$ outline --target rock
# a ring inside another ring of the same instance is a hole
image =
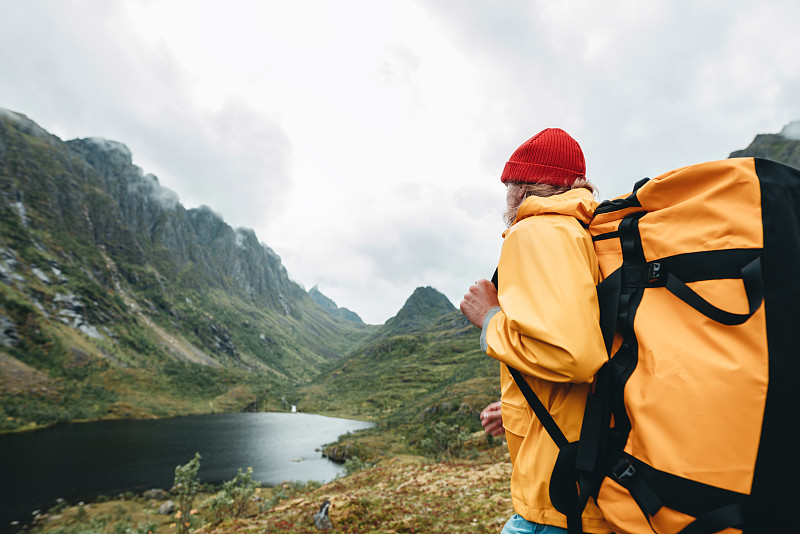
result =
[[[161,500],[168,499],[169,495],[165,490],[158,488],[153,488],[155,489],[150,489],[143,492],[142,497],[149,500]]]
[[[353,457],[352,444],[348,443],[343,446],[335,445],[327,446],[323,448],[322,456],[327,458],[332,461],[338,463],[344,463]]]
[[[48,276],[40,268],[36,267],[32,267],[32,273],[41,281],[45,284],[48,285],[52,284],[52,282]]]
[[[316,528],[320,530],[331,530],[333,526],[328,514],[329,509],[331,504],[327,498],[320,507],[319,511],[314,515],[314,520]]]
[[[84,316],[85,306],[76,295],[71,293],[66,295],[62,294],[58,294],[52,299],[53,307],[57,310],[56,314],[56,318],[65,324],[80,331],[86,335],[95,339],[106,339],[94,326],[89,324]]]
[[[158,513],[165,515],[172,515],[175,511],[175,505],[172,500],[168,500],[159,507]]]
[[[17,345],[20,340],[19,335],[17,332],[15,323],[2,313],[0,313],[0,345],[10,347]]]

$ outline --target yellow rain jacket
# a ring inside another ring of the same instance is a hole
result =
[[[501,361],[502,416],[513,467],[511,483],[512,501],[516,512],[529,521],[566,528],[566,517],[554,509],[549,497],[549,481],[559,449],[536,418],[505,364],[512,366],[522,373],[570,442],[578,440],[587,395],[594,375],[607,359],[601,331],[595,285],[599,282],[599,269],[590,234],[581,224],[590,222],[597,203],[587,189],[576,189],[551,197],[528,197],[521,205],[515,222],[506,232],[498,266],[498,296],[501,310],[487,317],[482,334],[482,344],[488,355]],[[595,502],[591,499],[582,516],[584,531],[594,533],[611,532]]]

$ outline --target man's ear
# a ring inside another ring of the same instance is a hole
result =
[[[521,202],[525,195],[525,188],[518,184],[512,184],[509,186],[511,189],[511,193],[513,197],[517,204]]]

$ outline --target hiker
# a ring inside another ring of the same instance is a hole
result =
[[[461,312],[481,330],[481,348],[490,356],[501,362],[501,389],[502,421],[512,462],[511,494],[515,513],[502,530],[503,534],[547,533],[566,532],[566,517],[554,509],[550,499],[548,485],[558,452],[557,446],[533,414],[509,370],[509,366],[520,371],[570,441],[578,440],[587,395],[594,375],[607,358],[599,323],[599,313],[595,287],[600,276],[591,237],[584,226],[590,222],[595,207],[594,186],[586,180],[584,156],[578,143],[562,129],[548,128],[529,139],[512,154],[501,175],[501,181],[507,186],[504,241],[499,258],[496,285],[485,279],[476,281],[469,289],[460,305]],[[590,501],[582,516],[584,533],[606,533],[610,530],[595,503]]]

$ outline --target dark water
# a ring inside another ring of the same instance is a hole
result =
[[[286,481],[329,481],[342,474],[342,467],[324,458],[315,449],[345,433],[369,427],[371,423],[299,413],[238,413],[186,417],[158,420],[110,421],[66,425],[30,433],[0,435],[0,532],[6,532],[11,521],[28,522],[34,509],[48,510],[60,497],[71,503],[101,495],[114,496],[121,492],[171,487],[176,465],[188,463],[198,451],[202,457],[199,475],[201,482],[218,483],[233,478],[239,468],[253,467],[255,479],[269,486]]]

